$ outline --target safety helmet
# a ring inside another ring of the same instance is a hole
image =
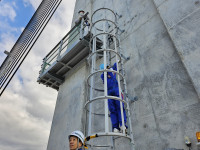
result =
[[[78,14],[82,13],[83,14],[86,12],[83,10],[79,10]]]
[[[104,68],[104,64],[101,64],[100,66],[100,70],[103,70]],[[107,67],[105,68],[110,69],[110,66],[108,65],[105,66]]]
[[[74,136],[80,139],[78,140],[81,140],[82,144],[84,144],[84,140],[85,138],[82,132],[77,130],[78,131],[74,131],[67,137],[70,138],[72,136]]]
[[[101,64],[100,66],[100,70],[103,70],[104,68],[104,64]]]

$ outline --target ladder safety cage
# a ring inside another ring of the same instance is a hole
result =
[[[123,137],[130,140],[131,145],[131,149],[134,150],[134,146],[133,135],[130,117],[130,111],[129,106],[128,99],[125,92],[127,92],[124,73],[121,71],[123,69],[122,58],[120,52],[120,39],[119,41],[117,22],[116,15],[111,9],[107,8],[102,8],[95,10],[91,17],[91,26],[90,30],[91,34],[90,43],[90,50],[91,54],[89,55],[88,60],[90,67],[90,73],[87,79],[88,91],[89,92],[87,101],[85,105],[86,113],[86,140],[86,144],[91,147],[101,147],[115,149],[115,143],[114,143],[117,138]],[[118,118],[115,120],[112,106],[116,106],[118,115],[117,113]],[[119,132],[115,131],[114,123],[117,120],[119,124],[117,128]],[[97,40],[100,40],[102,43],[101,47],[96,46]],[[112,86],[111,76],[115,82]],[[103,69],[101,68],[103,65]],[[102,141],[103,145],[101,143]]]

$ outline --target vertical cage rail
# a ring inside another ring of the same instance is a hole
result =
[[[119,67],[123,69],[123,64],[121,60],[120,49],[120,41],[118,36],[118,32],[117,21],[115,13],[111,9],[105,8],[100,8],[95,11],[92,15],[91,20],[91,34],[92,34],[90,42],[91,53],[88,59],[91,69],[90,74],[87,79],[87,83],[89,88],[89,97],[85,105],[87,118],[87,137],[105,137],[110,136],[112,140],[110,141],[111,145],[102,143],[98,146],[99,143],[92,144],[88,142],[90,146],[95,147],[109,147],[114,149],[114,139],[117,138],[124,137],[130,140],[133,145],[134,145],[132,131],[131,121],[130,116],[130,110],[127,98],[123,98],[121,91],[127,92],[124,73],[123,74],[124,70],[122,70],[122,75]],[[119,102],[120,107],[121,121],[122,121],[120,126],[122,127],[121,132],[114,132],[111,122],[109,118],[112,115],[108,113],[110,109],[108,103],[109,100],[112,100],[118,103]],[[108,94],[108,85],[108,77],[113,74],[116,77],[118,93],[118,96],[112,96],[112,94]],[[102,130],[98,129],[94,130],[95,126],[95,118],[97,121],[97,126],[102,125]],[[116,64],[116,69],[112,70],[106,66]],[[126,117],[123,115],[126,113],[125,108],[128,113],[127,117],[128,122],[126,123],[125,121]],[[102,46],[98,47],[96,43],[98,41],[102,41]],[[102,119],[97,119],[98,116],[104,117],[104,122],[100,121]],[[128,123],[129,133],[126,133],[126,128],[125,127]],[[103,113],[98,111],[102,107],[104,109]],[[103,69],[98,67],[102,63]],[[101,78],[104,81],[101,84]],[[134,150],[134,146],[133,147],[130,149]],[[101,106],[100,102],[103,102]],[[96,108],[95,104],[98,105]],[[96,109],[97,111],[94,111]]]
[[[133,131],[131,121],[130,107],[131,106],[127,105],[127,108],[128,112],[127,110],[128,114],[128,120],[130,123],[130,127],[129,127],[131,139],[132,149],[134,150],[135,148],[135,143],[133,137]],[[125,93],[126,100],[129,104],[129,99],[127,95],[128,95],[127,92],[128,94],[126,80],[127,79],[123,78],[124,93]],[[121,61],[122,76],[123,75],[125,78],[125,71],[123,63],[123,61]],[[119,46],[119,53],[122,54],[122,52],[120,44],[119,45],[118,48]],[[120,38],[118,33],[117,35],[119,40],[119,44],[120,43]]]

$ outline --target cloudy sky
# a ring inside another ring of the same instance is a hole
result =
[[[0,98],[0,150],[46,150],[53,115],[57,96],[57,91],[36,82],[42,62],[42,60],[45,56],[61,39],[70,29],[75,4],[75,0],[63,0],[60,5],[31,51],[3,94]],[[42,0],[1,0],[0,3],[0,65],[6,57],[4,50],[10,51],[12,47],[20,35]]]

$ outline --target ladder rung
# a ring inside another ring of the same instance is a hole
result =
[[[90,147],[111,147],[112,148],[114,146],[104,145],[93,145]]]

